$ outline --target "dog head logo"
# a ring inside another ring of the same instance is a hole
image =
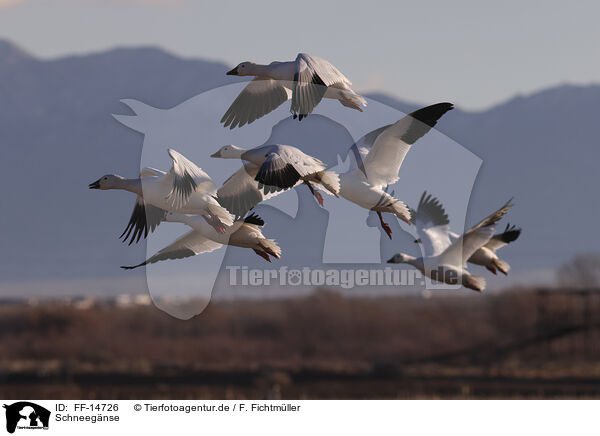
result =
[[[50,411],[43,407],[31,402],[22,401],[8,405],[4,405],[6,417],[6,428],[9,433],[14,433],[16,429],[47,429],[49,425]]]

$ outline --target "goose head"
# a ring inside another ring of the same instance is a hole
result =
[[[243,149],[234,145],[225,145],[216,152],[210,156],[213,158],[234,159],[239,159],[246,150]]]
[[[387,263],[392,263],[396,264],[403,263],[409,263],[414,260],[414,257],[407,255],[403,253],[400,253],[396,254],[387,261]]]
[[[243,62],[239,64],[234,68],[226,73],[226,75],[247,76],[255,75],[254,72],[254,66],[255,64],[251,62]]]
[[[113,174],[108,174],[103,176],[97,180],[89,184],[89,189],[98,189],[102,190],[119,189],[122,187],[124,178],[120,176]]]

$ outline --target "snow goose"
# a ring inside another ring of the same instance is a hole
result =
[[[167,211],[195,214],[199,214],[212,226],[219,232],[225,232],[225,227],[233,223],[231,215],[213,197],[216,193],[216,187],[209,176],[192,162],[176,151],[169,148],[168,153],[172,160],[172,167],[168,173],[152,168],[144,168],[141,172],[139,178],[127,179],[118,175],[110,174],[104,176],[89,185],[90,189],[110,190],[115,189],[125,190],[137,194],[137,199],[128,224],[121,236],[124,242],[129,239],[129,244],[139,241],[142,236],[147,237],[148,233],[154,230],[164,219]]]
[[[240,159],[246,162],[240,169],[229,178],[217,192],[217,201],[236,216],[242,216],[259,202],[278,194],[301,183],[306,184],[321,206],[323,206],[323,196],[315,190],[315,186],[324,192],[337,196],[340,188],[338,173],[327,171],[324,163],[317,159],[304,153],[296,147],[285,145],[267,145],[248,150],[232,145],[226,145],[210,157],[228,159]]]
[[[226,75],[249,76],[255,77],[242,91],[222,117],[221,122],[230,129],[250,123],[274,110],[288,99],[292,99],[290,112],[301,120],[313,111],[323,98],[337,99],[344,106],[361,111],[361,106],[366,106],[366,100],[350,88],[351,82],[336,68],[329,61],[304,53],[299,53],[294,61],[284,62],[273,62],[268,65],[262,65],[251,62],[242,62]]]
[[[260,229],[265,223],[260,217],[254,214],[248,216],[242,220],[237,220],[222,233],[217,231],[200,216],[168,212],[165,217],[166,221],[183,223],[193,229],[168,246],[162,249],[145,261],[135,266],[122,266],[121,268],[129,270],[164,260],[185,258],[214,251],[224,245],[228,245],[252,249],[259,255],[271,263],[270,256],[280,258],[281,250],[274,240],[265,238]]]
[[[413,212],[411,221],[416,227],[419,237],[415,242],[423,242],[424,254],[429,255],[446,247],[458,239],[460,235],[449,230],[449,220],[444,208],[438,199],[424,192],[419,202],[417,210]],[[493,236],[487,244],[475,251],[468,261],[469,263],[484,266],[495,275],[499,269],[506,276],[511,266],[497,256],[496,251],[500,248],[516,240],[520,236],[521,230],[508,224],[504,231]],[[509,206],[510,202],[504,206]]]
[[[379,217],[381,225],[390,239],[392,238],[391,227],[383,221],[382,212],[392,213],[405,222],[410,223],[410,212],[405,204],[388,193],[385,188],[399,179],[398,173],[405,157],[413,144],[430,130],[444,114],[453,108],[452,103],[440,103],[417,110],[404,117],[392,125],[382,127],[364,136],[376,136],[373,145],[364,158],[357,152],[356,157],[359,162],[356,168],[340,176],[340,196],[366,209],[375,211]]]
[[[512,205],[510,201],[501,208],[487,217],[448,245],[444,246],[436,236],[436,232],[423,232],[421,238],[425,247],[430,247],[434,250],[432,254],[417,258],[403,253],[395,254],[387,263],[406,263],[413,266],[432,279],[452,285],[461,284],[465,287],[480,292],[484,290],[486,283],[485,278],[470,274],[466,268],[466,262],[477,250],[485,246],[493,236],[495,229],[495,225],[506,213]]]

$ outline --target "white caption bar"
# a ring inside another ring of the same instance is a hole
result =
[[[572,434],[598,434],[596,415],[600,407],[599,401],[347,401],[169,401],[78,401],[4,400],[1,434],[4,430],[21,436],[41,434],[30,430],[45,429],[44,435],[80,435],[135,434],[142,435],[189,434],[276,435],[339,434],[364,436],[368,434],[387,435],[473,435],[542,434],[546,436]]]

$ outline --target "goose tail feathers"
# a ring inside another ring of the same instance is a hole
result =
[[[357,94],[353,93],[346,92],[339,100],[342,105],[362,112],[363,111],[362,107],[366,107],[367,103],[365,99],[361,96]]]
[[[392,212],[395,215],[400,219],[408,224],[410,224],[411,217],[411,213],[408,207],[403,202],[399,200],[395,200],[391,206]]]
[[[319,183],[327,191],[337,197],[339,195],[340,187],[340,183],[339,176],[336,172],[330,171],[322,171],[319,175]]]

